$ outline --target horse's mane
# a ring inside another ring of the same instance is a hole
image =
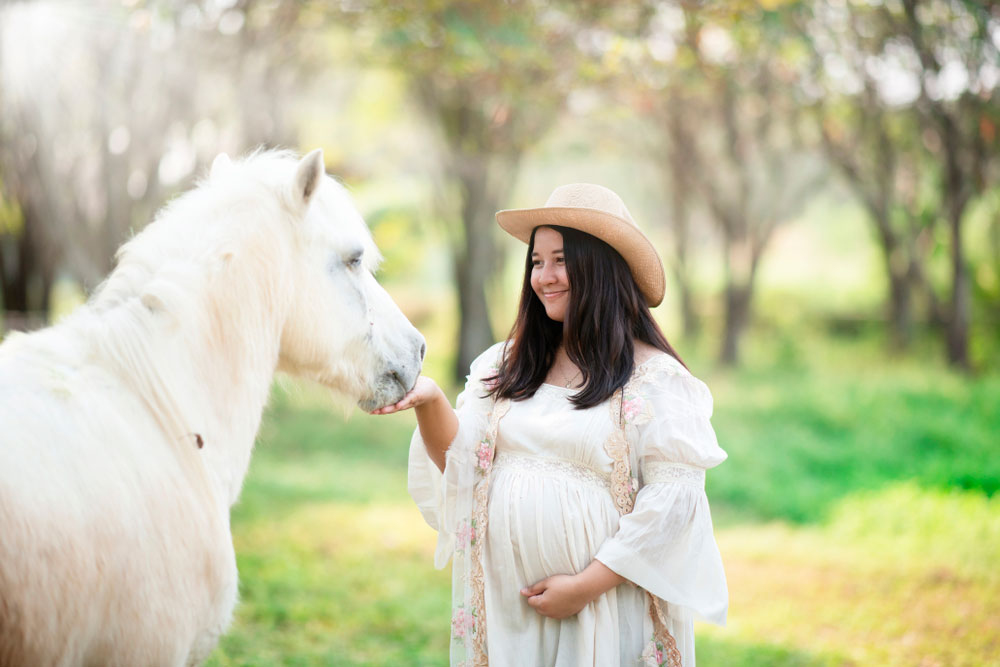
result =
[[[279,248],[289,235],[280,228],[288,224],[291,202],[286,200],[286,185],[294,171],[297,158],[288,151],[262,151],[236,162],[224,174],[211,174],[162,209],[153,221],[118,250],[116,267],[69,325],[88,335],[96,356],[118,373],[149,406],[166,433],[182,436],[194,428],[204,407],[183,389],[191,380],[183,374],[195,364],[219,369],[228,376],[218,379],[237,383],[242,369],[226,323],[237,323],[242,327],[240,344],[258,354],[274,355],[273,350],[255,349],[254,333],[270,330],[266,318],[282,311],[284,269]]]
[[[277,200],[260,186],[277,189],[295,165],[295,155],[288,151],[258,151],[235,163],[230,171],[220,175],[209,174],[198,181],[197,187],[183,194],[165,206],[148,226],[120,247],[116,255],[116,267],[94,294],[91,304],[100,312],[147,292],[155,292],[155,280],[178,284],[186,277],[196,280],[207,264],[223,255],[226,247],[238,243],[243,231],[238,224],[243,213],[257,214],[268,209],[270,219],[280,218],[280,211],[273,210]]]

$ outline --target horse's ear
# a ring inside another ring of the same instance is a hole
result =
[[[218,154],[213,161],[210,171],[210,178],[216,178],[228,172],[232,168],[232,163],[228,155],[224,152]]]
[[[308,203],[314,193],[318,188],[322,178],[325,174],[325,169],[322,149],[316,148],[303,158],[298,165],[294,182],[294,193],[304,203]]]

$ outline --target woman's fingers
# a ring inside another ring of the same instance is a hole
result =
[[[440,392],[436,383],[433,379],[425,376],[419,376],[415,384],[411,390],[405,394],[403,398],[395,404],[373,410],[368,414],[377,415],[383,415],[417,407],[436,398]]]
[[[370,412],[373,415],[384,415],[393,413],[414,407],[425,400],[426,400],[419,391],[417,385],[401,398],[397,403],[379,408]]]
[[[520,590],[521,594],[527,597],[536,596],[541,594],[548,588],[548,577],[530,586],[525,587]]]

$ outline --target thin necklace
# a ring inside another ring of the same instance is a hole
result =
[[[579,367],[576,372],[573,376],[568,379],[565,384],[565,388],[571,388],[574,381],[581,373]]]

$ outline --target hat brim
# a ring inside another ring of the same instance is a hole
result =
[[[543,207],[539,208],[502,210],[496,213],[496,220],[501,228],[524,243],[529,243],[532,231],[539,226],[559,226],[572,228],[595,236],[614,248],[626,261],[634,279],[649,306],[654,307],[661,303],[665,292],[665,275],[661,260],[653,245],[641,230],[633,224],[613,214],[591,208],[569,207]]]

